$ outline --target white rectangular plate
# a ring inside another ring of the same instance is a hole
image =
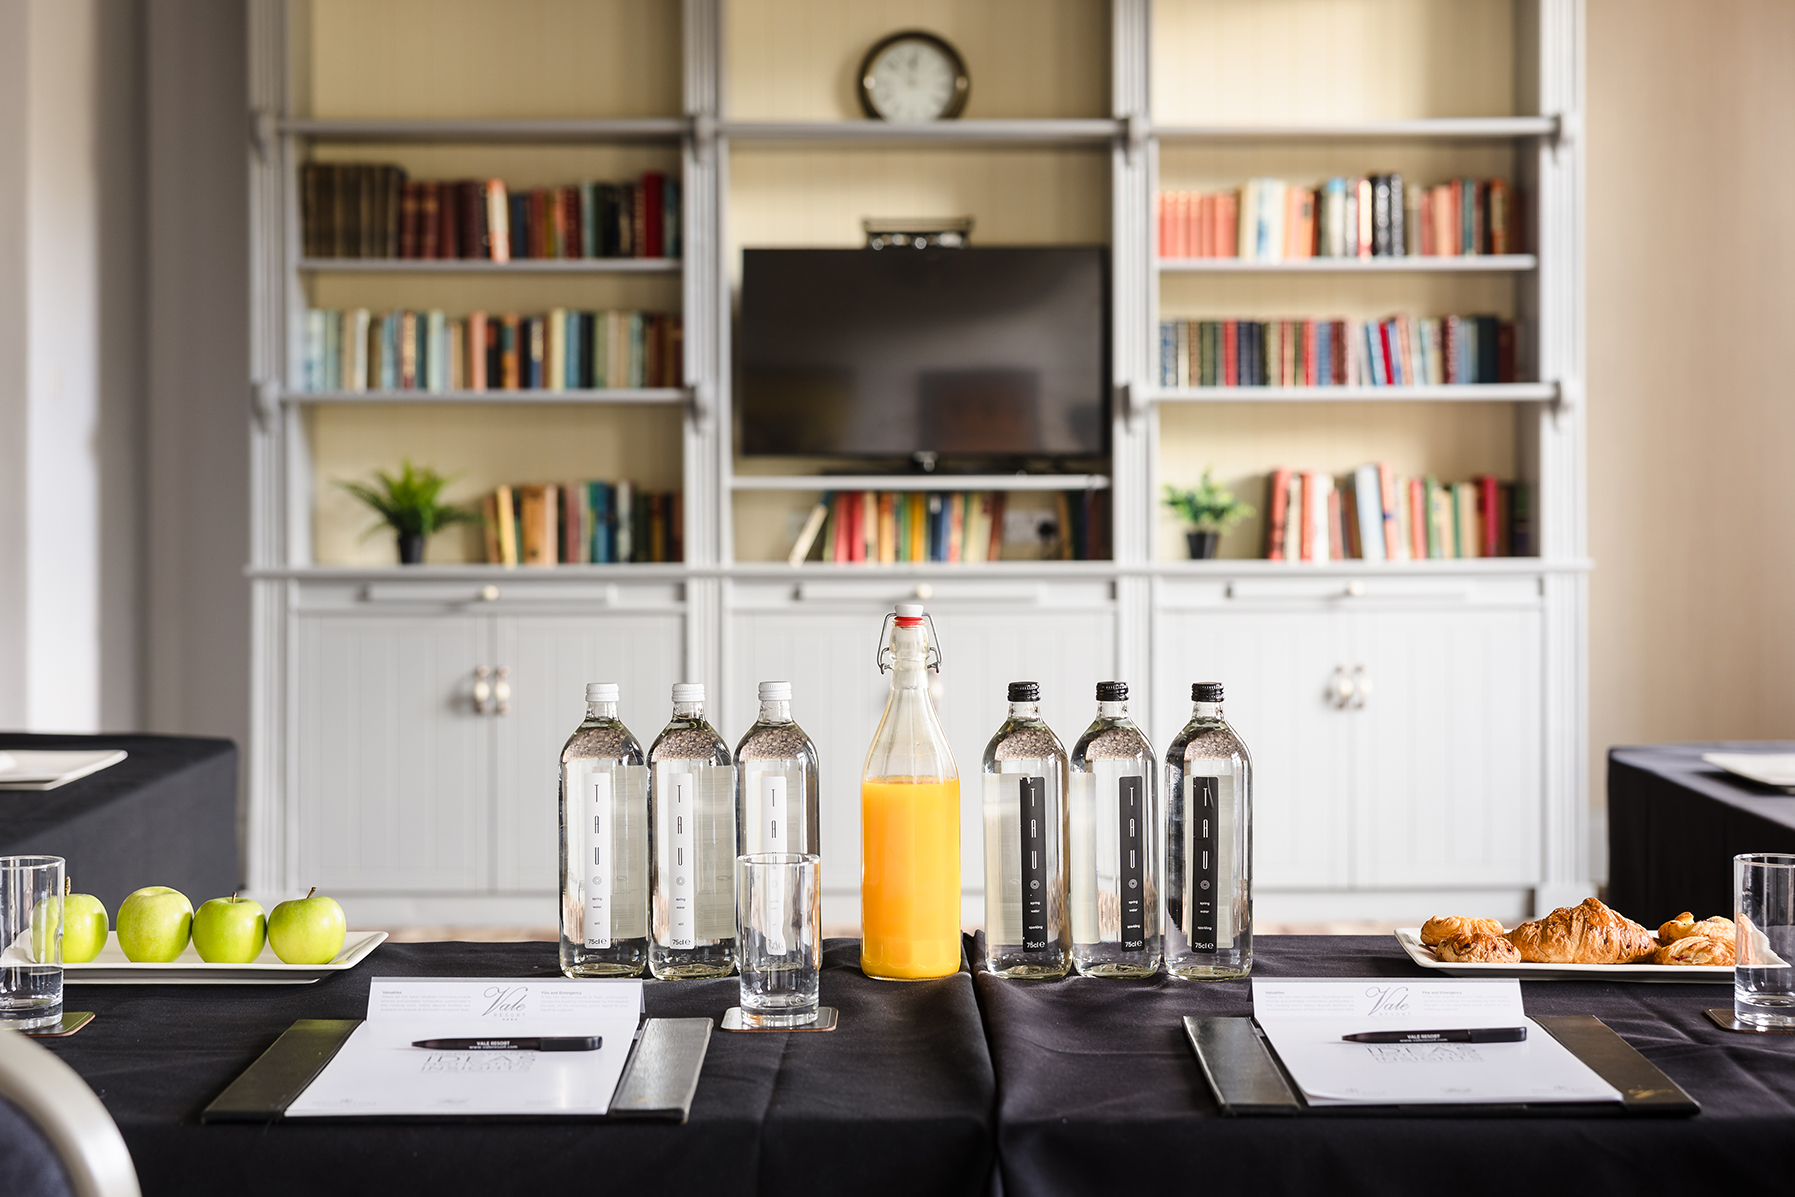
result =
[[[327,965],[299,965],[282,963],[267,945],[256,961],[246,964],[205,963],[191,944],[177,960],[167,963],[140,963],[128,961],[117,941],[116,932],[109,933],[107,945],[92,962],[64,964],[65,984],[209,985],[230,984],[310,984],[330,974],[351,969],[389,937],[385,931],[348,931],[342,951]]]
[[[1499,963],[1440,962],[1432,949],[1419,943],[1420,928],[1398,928],[1395,933],[1396,939],[1414,962],[1424,968],[1453,976],[1472,977],[1513,978],[1524,980],[1607,980],[1658,983],[1732,983],[1734,970],[1731,966],[1628,964],[1601,965],[1587,964]]]
[[[110,749],[75,751],[9,749],[0,752],[0,790],[50,790],[123,761],[128,755],[124,750]]]
[[[1786,788],[1795,787],[1795,754],[1741,753],[1703,753],[1701,759],[1726,771],[1765,785]]]

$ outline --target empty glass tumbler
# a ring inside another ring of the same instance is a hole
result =
[[[61,951],[63,924],[64,860],[55,856],[25,855],[0,857],[0,1029],[29,1030],[58,1025],[62,1018],[63,976]]]
[[[821,958],[820,894],[820,857],[814,854],[766,853],[738,856],[736,863],[737,960],[740,974],[740,1006],[744,1025],[756,1027],[797,1027],[816,1021],[818,1011]]]
[[[1768,1029],[1795,1029],[1795,853],[1740,854],[1734,858],[1736,943],[1735,990],[1735,1017],[1739,1022]]]

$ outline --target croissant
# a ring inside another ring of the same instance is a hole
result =
[[[1713,916],[1704,920],[1696,921],[1690,912],[1682,912],[1677,918],[1663,924],[1658,931],[1659,943],[1666,944],[1688,937],[1701,936],[1731,944],[1735,939],[1735,928],[1732,920],[1721,916]]]
[[[1509,940],[1500,934],[1479,931],[1457,935],[1442,941],[1434,947],[1440,961],[1468,963],[1512,963],[1521,961],[1520,953]],[[1490,920],[1474,920],[1478,922],[1487,922]]]
[[[1642,961],[1658,948],[1647,929],[1615,912],[1592,896],[1575,907],[1560,907],[1544,918],[1524,923],[1507,935],[1525,962],[1562,964],[1612,964]]]
[[[1425,921],[1420,932],[1420,942],[1426,946],[1433,947],[1450,938],[1471,934],[1488,934],[1500,936],[1504,933],[1500,922],[1492,919],[1472,918],[1461,916],[1437,916]]]
[[[1662,965],[1706,965],[1731,966],[1735,964],[1735,949],[1732,939],[1718,939],[1698,934],[1679,937],[1659,948],[1652,956],[1652,963]]]

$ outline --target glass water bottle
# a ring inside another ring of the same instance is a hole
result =
[[[612,683],[589,683],[586,688],[587,716],[566,742],[561,758],[560,815],[560,872],[562,901],[559,942],[560,968],[569,977],[641,976],[649,958],[648,774],[641,745],[618,718],[619,687]]]
[[[704,718],[704,685],[683,682],[672,687],[673,716],[650,748],[650,840],[652,844],[652,930],[649,964],[655,978],[682,979],[727,976],[734,969],[735,772],[727,744]]]
[[[737,854],[789,853],[820,855],[819,798],[819,764],[815,744],[791,716],[792,684],[781,680],[759,683],[760,715],[736,747],[737,790],[736,794]]]
[[[988,744],[981,764],[985,867],[985,954],[987,971],[1002,978],[1062,978],[1069,968],[1072,937],[1068,907],[1067,756],[1060,742],[1039,714],[1039,686],[1033,682],[1011,682],[1008,687],[1009,715]]]
[[[1082,976],[1143,979],[1157,973],[1162,953],[1159,868],[1159,820],[1157,794],[1157,760],[1150,743],[1128,715],[1126,683],[1111,681],[1096,684],[1097,717],[1076,743],[1069,762],[1070,892],[1073,964]]]
[[[957,768],[928,691],[928,672],[940,666],[939,650],[931,646],[934,631],[921,603],[900,603],[887,619],[893,625],[888,645],[882,634],[878,655],[879,670],[892,674],[892,691],[867,755],[862,782],[862,972],[875,979],[916,980],[944,977],[958,972],[962,961],[959,786]]]
[[[1165,949],[1168,972],[1187,979],[1216,980],[1247,976],[1252,964],[1251,814],[1252,804],[1251,760],[1246,747],[1222,716],[1222,684],[1198,683],[1192,686],[1193,716],[1169,746],[1165,761],[1167,927]]]

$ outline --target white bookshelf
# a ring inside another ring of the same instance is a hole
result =
[[[672,111],[575,116],[514,108],[449,116],[315,116],[301,103],[284,0],[251,0],[252,359],[258,416],[251,447],[255,697],[246,836],[250,888],[286,896],[315,859],[316,678],[320,653],[377,651],[376,628],[439,629],[432,653],[459,635],[491,656],[544,636],[582,668],[602,668],[614,642],[640,651],[613,673],[644,694],[679,676],[712,684],[718,725],[732,738],[751,714],[753,680],[782,668],[810,692],[860,681],[879,613],[898,597],[925,596],[941,611],[955,702],[983,701],[1021,661],[1049,661],[1056,727],[1075,735],[1093,675],[1134,680],[1136,711],[1158,744],[1180,720],[1189,669],[1225,673],[1258,758],[1326,763],[1305,785],[1317,795],[1404,740],[1372,719],[1348,732],[1311,710],[1322,681],[1242,663],[1337,639],[1340,654],[1385,652],[1388,627],[1433,635],[1468,679],[1490,666],[1473,646],[1498,643],[1528,669],[1486,689],[1521,706],[1487,724],[1526,741],[1516,761],[1492,767],[1528,820],[1526,832],[1497,835],[1493,859],[1430,872],[1353,846],[1340,866],[1299,852],[1264,875],[1261,914],[1308,917],[1308,905],[1394,912],[1417,895],[1492,894],[1494,915],[1586,896],[1591,873],[1586,786],[1583,343],[1582,6],[1580,0],[1476,0],[1477,11],[1507,11],[1506,40],[1459,48],[1512,65],[1512,104],[1449,112],[1389,99],[1321,111],[1154,106],[1168,70],[1201,70],[1164,57],[1181,27],[1214,20],[1219,40],[1239,35],[1242,0],[1111,0],[1107,48],[1050,26],[1078,6],[1059,0],[1042,10],[1026,52],[1090,43],[1086,91],[1102,98],[1068,111],[1039,78],[987,85],[999,44],[973,63],[976,98],[1008,86],[1018,99],[942,125],[890,126],[839,112],[831,82],[871,40],[850,30],[873,18],[817,0],[682,0]],[[1082,475],[824,475],[816,464],[745,462],[733,449],[732,339],[734,255],[739,244],[839,244],[860,216],[977,214],[980,241],[1109,240],[1113,404],[1109,464]],[[493,411],[495,440],[528,408],[595,420],[657,420],[653,453],[677,455],[686,560],[677,564],[504,569],[471,561],[421,569],[316,558],[314,511],[323,501],[320,418],[370,410],[395,419],[431,404],[453,413]],[[1381,430],[1419,410],[1475,422],[1426,442],[1444,462],[1477,451],[1537,487],[1535,558],[1291,564],[1251,559],[1180,561],[1160,521],[1159,488],[1211,453],[1231,453],[1254,469],[1306,464],[1254,446],[1330,444],[1307,423],[1334,418]],[[520,153],[678,154],[684,260],[417,261],[307,260],[298,255],[296,167],[314,146],[341,147],[365,160],[392,147]],[[408,307],[412,287],[504,287],[508,306],[535,302],[527,288],[659,288],[637,303],[541,299],[539,306],[678,306],[684,323],[685,388],[617,391],[304,392],[296,385],[303,311],[317,288],[366,288],[376,303]],[[1516,186],[1526,210],[1524,254],[1260,263],[1157,257],[1155,197],[1178,160],[1210,175],[1367,173],[1399,155],[1502,155]],[[1159,318],[1322,316],[1331,305],[1399,309],[1411,290],[1436,311],[1504,295],[1526,331],[1527,382],[1472,387],[1164,388],[1157,384]],[[779,558],[816,493],[828,490],[1013,491],[1024,505],[1054,492],[1106,491],[1113,560],[787,567]],[[541,895],[502,847],[486,872],[440,886],[397,874],[347,891],[364,917],[542,923]],[[466,809],[496,821],[512,753],[543,752],[567,713],[556,707],[530,735],[495,724],[481,760],[500,775],[498,797],[465,794]],[[863,714],[831,693],[811,730],[845,772],[825,787],[850,793]],[[825,846],[829,918],[851,918],[852,810],[825,812],[842,833]],[[731,40],[753,38],[809,65],[747,81]],[[1374,704],[1425,691],[1427,660],[1391,666]],[[828,183],[813,210],[787,211],[783,175]],[[967,704],[956,717],[956,753],[974,760],[985,732]],[[1098,227],[1078,212],[1093,207],[1075,171],[1102,172]],[[765,22],[811,22],[815,38],[757,32]],[[968,851],[968,917],[979,920],[977,852]],[[1029,205],[1071,212],[1033,225],[1018,219]],[[1513,443],[1468,448],[1498,421]],[[1283,844],[1276,806],[1267,809],[1264,844]],[[1426,813],[1395,803],[1365,825]],[[1472,698],[1430,689],[1429,711]],[[649,736],[658,702],[646,702],[634,730]],[[939,192],[939,212],[914,201]]]

